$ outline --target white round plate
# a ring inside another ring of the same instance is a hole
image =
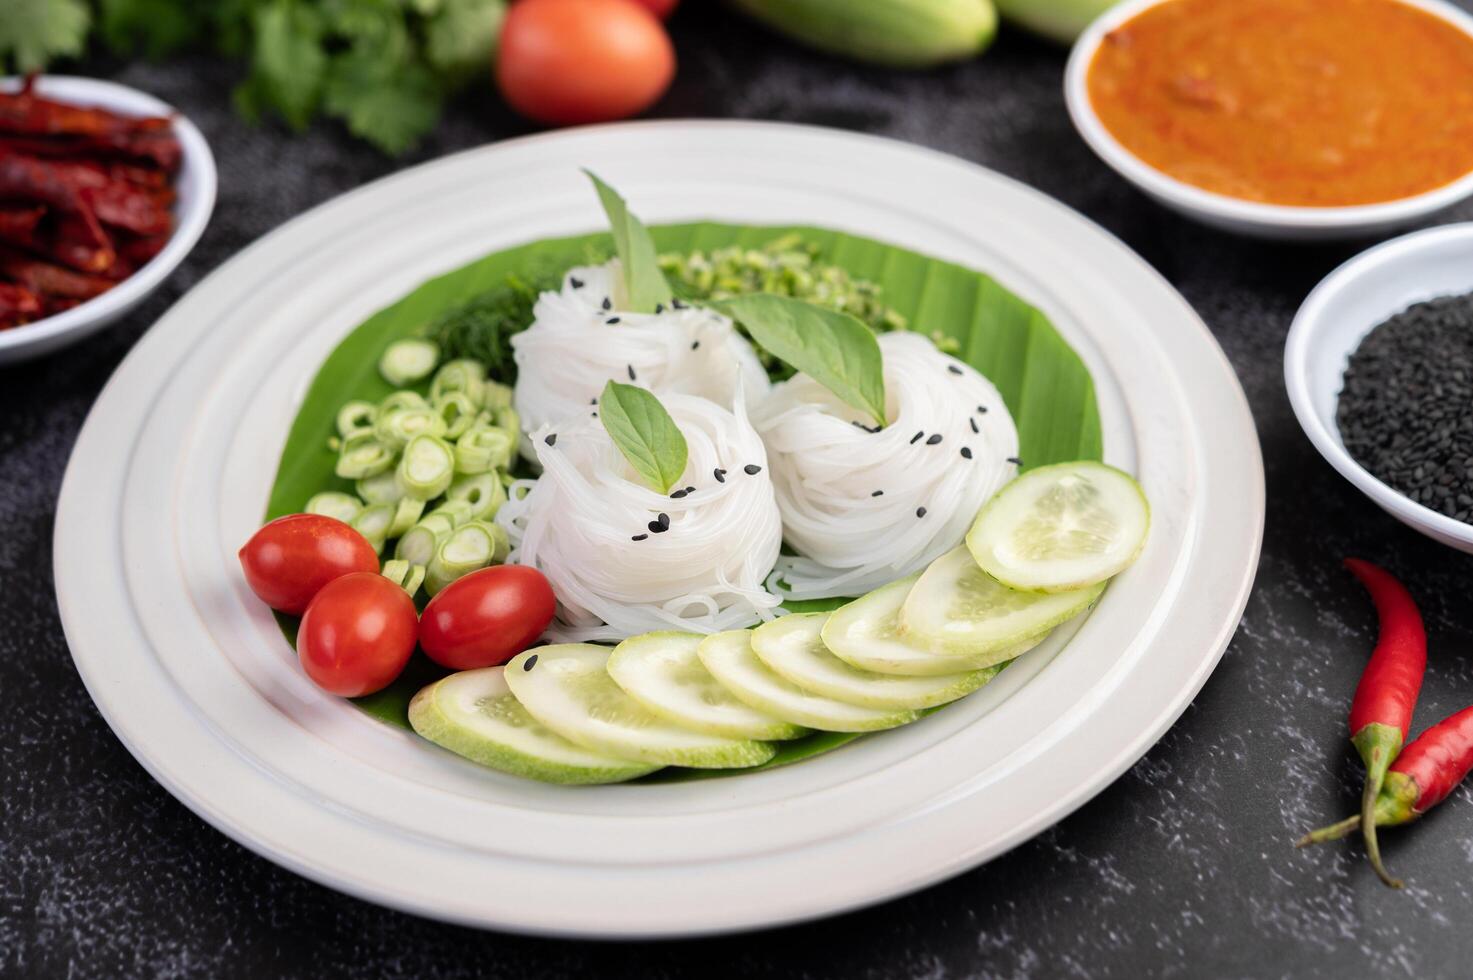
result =
[[[913,146],[835,131],[759,123],[670,122],[587,128],[489,146],[406,171],[321,206],[247,248],[182,299],[143,339],[107,386],[80,435],[58,505],[55,569],[61,614],[80,674],[113,730],[160,783],[220,830],[286,868],[370,901],[460,923],[536,933],[619,937],[687,935],[744,929],[822,916],[908,892],[988,860],[1057,821],[1110,783],[1153,744],[1203,685],[1236,628],[1255,572],[1264,516],[1261,453],[1240,385],[1208,331],[1168,283],[1102,230],[1045,196],[964,161]],[[975,696],[916,723],[788,768],[710,781],[592,788],[545,786],[479,768],[316,690],[238,571],[235,552],[259,523],[289,422],[317,367],[343,334],[426,279],[514,243],[601,228],[604,220],[580,167],[595,167],[651,223],[705,218],[744,223],[811,223],[875,237],[983,269],[1042,308],[1088,363],[1098,388],[1108,461],[1138,473],[1154,508],[1149,546],[1076,630],[1063,631]]]

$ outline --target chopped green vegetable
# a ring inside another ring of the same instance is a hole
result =
[[[336,429],[342,438],[347,439],[364,432],[371,432],[378,415],[378,407],[366,401],[349,401],[338,411],[336,418]]]
[[[493,563],[499,555],[504,557],[508,549],[506,532],[500,527],[479,522],[471,522],[458,528],[441,542],[427,568],[425,588],[433,596],[456,579]]]
[[[1004,18],[1034,32],[1062,43],[1072,43],[1094,19],[1118,1],[1116,0],[995,0],[996,6]]]
[[[657,397],[645,389],[609,380],[599,400],[599,418],[615,444],[633,468],[652,488],[664,495],[682,477],[688,461],[688,448],[685,438]],[[547,445],[554,446],[550,435]]]
[[[485,364],[491,376],[502,381],[513,382],[517,372],[509,339],[532,323],[534,305],[541,292],[558,288],[561,273],[555,269],[544,269],[527,274],[507,274],[503,282],[472,297],[465,302],[442,313],[425,328],[425,336],[436,343],[448,358],[472,358]]]
[[[401,559],[395,558],[384,563],[381,574],[401,587],[412,597],[418,592],[425,578],[426,572],[425,566],[411,563]]]
[[[734,5],[776,30],[812,47],[856,60],[897,68],[925,68],[974,57],[986,49],[996,34],[997,14],[990,0],[753,0],[733,0]],[[1033,0],[1039,6],[1059,0]]]
[[[501,506],[507,499],[506,489],[503,483],[495,473],[488,472],[474,475],[464,475],[457,477],[446,492],[447,502],[463,501],[470,504],[473,509],[471,516],[473,520],[489,520],[493,518]]]
[[[447,430],[446,422],[438,411],[428,406],[422,405],[390,409],[380,413],[375,423],[373,431],[378,441],[396,453],[400,451],[417,435],[444,436]]]
[[[83,52],[91,20],[90,8],[81,0],[8,0],[0,17],[0,74],[12,65],[17,72],[26,73],[42,70],[53,58],[78,56]]]
[[[433,401],[438,401],[450,393],[463,393],[477,409],[484,404],[486,384],[486,369],[484,364],[474,359],[458,359],[446,363],[436,372],[431,385],[430,396]]]
[[[463,474],[476,474],[509,468],[515,450],[516,442],[512,436],[500,428],[487,424],[478,423],[462,435],[455,443],[455,470]]]
[[[376,475],[393,467],[395,460],[394,452],[377,440],[372,431],[356,434],[343,440],[335,471],[337,475],[346,479],[356,480]]]
[[[358,495],[369,504],[397,504],[405,495],[404,489],[399,485],[396,474],[392,467],[383,472],[357,481],[356,488]]]
[[[363,502],[350,494],[334,491],[328,491],[314,495],[306,504],[303,512],[331,517],[349,524],[365,509]]]
[[[433,372],[439,360],[439,348],[434,342],[416,338],[408,338],[391,343],[380,358],[378,368],[385,380],[396,387],[401,387],[421,381]]]
[[[397,470],[398,481],[405,489],[408,495],[424,500],[429,500],[439,496],[447,489],[453,477],[455,468],[455,454],[450,445],[436,435],[415,435],[405,446]]]
[[[398,538],[418,522],[425,509],[425,501],[407,494],[399,500],[395,506],[394,516],[386,535],[390,539]]]
[[[374,505],[364,509],[351,523],[352,527],[365,537],[375,549],[382,553],[388,538],[388,533],[394,517],[395,509],[392,505]]]

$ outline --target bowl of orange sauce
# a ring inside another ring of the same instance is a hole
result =
[[[1072,120],[1088,144],[1107,164],[1158,201],[1209,225],[1258,236],[1310,240],[1373,235],[1416,222],[1473,194],[1473,16],[1442,0],[1127,0],[1100,17],[1077,41],[1066,72],[1066,96]]]

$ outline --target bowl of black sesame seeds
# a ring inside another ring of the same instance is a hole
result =
[[[1285,345],[1285,377],[1292,408],[1314,446],[1336,470],[1396,519],[1445,544],[1473,554],[1473,224],[1456,224],[1413,233],[1376,246],[1340,266],[1312,291],[1297,314]]]

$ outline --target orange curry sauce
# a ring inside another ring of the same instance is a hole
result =
[[[1088,71],[1089,98],[1102,123],[1125,148],[1149,165],[1188,184],[1241,199],[1287,205],[1340,206],[1390,201],[1432,190],[1473,171],[1473,38],[1441,19],[1395,0],[1168,0],[1131,19],[1106,37]]]

